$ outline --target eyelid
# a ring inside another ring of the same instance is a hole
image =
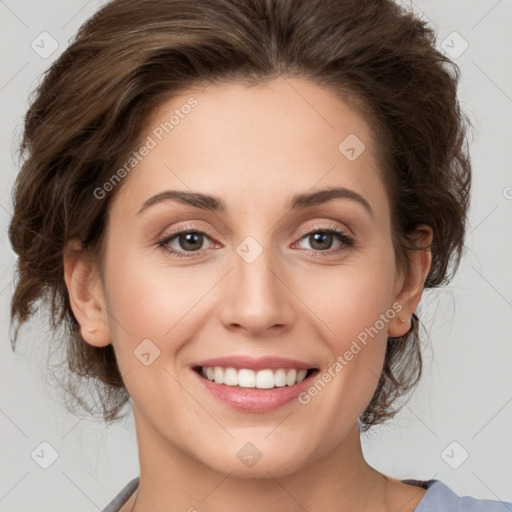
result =
[[[187,224],[181,224],[177,227],[176,227],[169,231],[165,230],[158,237],[159,240],[172,237],[185,231],[189,232],[198,232],[206,234],[211,239],[215,240],[215,236],[213,233],[213,231],[206,227],[185,223]]]
[[[313,223],[299,229],[298,236],[302,236],[308,234],[313,230],[325,230],[330,229],[342,231],[347,237],[355,236],[354,232],[348,227],[340,227],[330,220],[324,219],[326,220],[317,220]],[[197,225],[189,224],[183,224],[185,225],[180,225],[169,232],[164,231],[157,239],[160,239],[178,234],[185,230],[204,232],[206,234],[215,241],[216,238],[212,231],[207,227],[198,227]],[[196,223],[201,221],[192,221]]]
[[[331,221],[326,220],[324,221],[315,221],[315,223],[306,227],[300,229],[298,233],[300,237],[309,234],[313,231],[331,230],[340,231],[348,237],[352,237],[353,233],[349,228],[342,228],[335,224]]]

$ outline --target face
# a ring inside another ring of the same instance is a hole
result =
[[[143,138],[149,149],[133,168],[111,204],[101,292],[107,311],[105,326],[132,401],[138,434],[163,451],[174,452],[215,470],[242,475],[282,475],[341,448],[375,391],[384,360],[387,337],[401,335],[410,327],[397,321],[398,310],[406,319],[415,309],[405,312],[411,293],[403,296],[406,280],[397,270],[391,241],[390,206],[378,168],[369,127],[364,119],[324,88],[299,78],[279,79],[257,86],[227,84],[192,90],[172,99],[154,115]],[[346,190],[335,197],[315,196],[309,200],[298,197],[336,188]],[[217,201],[201,199],[177,199],[180,193],[209,195]],[[240,463],[244,455],[262,455],[255,467]],[[178,108],[179,112],[167,134],[163,128]],[[300,383],[295,384],[293,369],[298,371]],[[251,387],[251,378],[265,390]],[[203,377],[200,366],[214,381]]]

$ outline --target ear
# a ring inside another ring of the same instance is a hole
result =
[[[394,302],[398,302],[402,305],[402,309],[389,324],[388,332],[388,336],[393,337],[400,337],[406,335],[411,326],[411,318],[419,303],[423,292],[425,281],[431,266],[431,252],[430,248],[433,238],[433,231],[431,227],[426,225],[421,225],[416,228],[414,236],[419,246],[428,248],[414,251],[409,251],[408,255],[410,264],[410,271],[407,276],[402,273],[398,276],[396,281],[398,292],[395,293],[395,298]]]
[[[88,343],[97,347],[104,347],[110,344],[111,340],[102,280],[97,263],[88,250],[84,248],[79,239],[73,239],[67,243],[63,253],[64,273],[65,281],[70,299],[71,308],[80,326],[82,338]]]

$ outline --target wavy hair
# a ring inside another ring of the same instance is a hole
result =
[[[11,325],[17,326],[11,341],[14,351],[20,326],[32,316],[39,300],[48,305],[55,340],[59,330],[65,343],[69,378],[65,386],[73,400],[92,414],[99,410],[107,423],[119,419],[128,397],[111,345],[97,349],[84,341],[72,311],[63,275],[63,250],[67,241],[76,237],[101,257],[109,207],[122,182],[100,201],[93,194],[138,146],[144,125],[157,108],[174,95],[196,85],[232,81],[255,84],[285,75],[305,78],[333,91],[360,113],[371,127],[377,156],[391,205],[392,236],[397,265],[409,270],[408,251],[421,250],[411,235],[419,223],[433,227],[432,264],[424,288],[438,287],[448,283],[459,265],[465,236],[470,195],[471,169],[466,137],[469,121],[460,108],[456,93],[460,74],[458,66],[437,50],[435,33],[424,21],[391,0],[115,0],[107,3],[82,26],[69,46],[49,68],[34,95],[26,116],[20,150],[23,162],[13,192],[14,213],[9,226],[9,239],[18,257],[15,289],[11,304]],[[419,381],[422,371],[418,315],[414,315],[410,332],[401,338],[388,338],[384,366],[373,398],[359,420],[363,431],[397,414],[396,398],[410,391]]]

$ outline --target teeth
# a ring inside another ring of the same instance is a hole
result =
[[[275,386],[279,387],[283,387],[286,386],[286,373],[284,369],[279,369],[275,372],[274,377],[274,382]]]
[[[237,376],[236,382],[232,385],[238,385],[242,387],[256,387],[256,375],[254,371],[247,369],[242,369],[237,372],[232,367],[227,370],[233,370]]]
[[[218,367],[214,367],[214,379],[215,383],[222,384],[224,383],[224,372],[222,368]]]
[[[267,369],[256,371],[249,369],[244,369],[236,370],[235,368],[209,367],[201,367],[201,373],[205,378],[218,384],[222,384],[230,386],[238,386],[247,388],[270,389],[276,387],[292,386],[304,380],[307,373],[307,369],[291,369],[287,370],[282,368],[275,370]]]
[[[223,382],[225,385],[234,386],[238,385],[238,375],[235,369],[231,368],[227,368],[224,372],[224,378]]]
[[[296,383],[297,379],[297,371],[294,369],[293,369],[289,371],[286,376],[286,383],[289,387],[290,386]]]
[[[256,387],[262,389],[270,389],[274,387],[274,376],[272,370],[261,370],[256,373]]]

